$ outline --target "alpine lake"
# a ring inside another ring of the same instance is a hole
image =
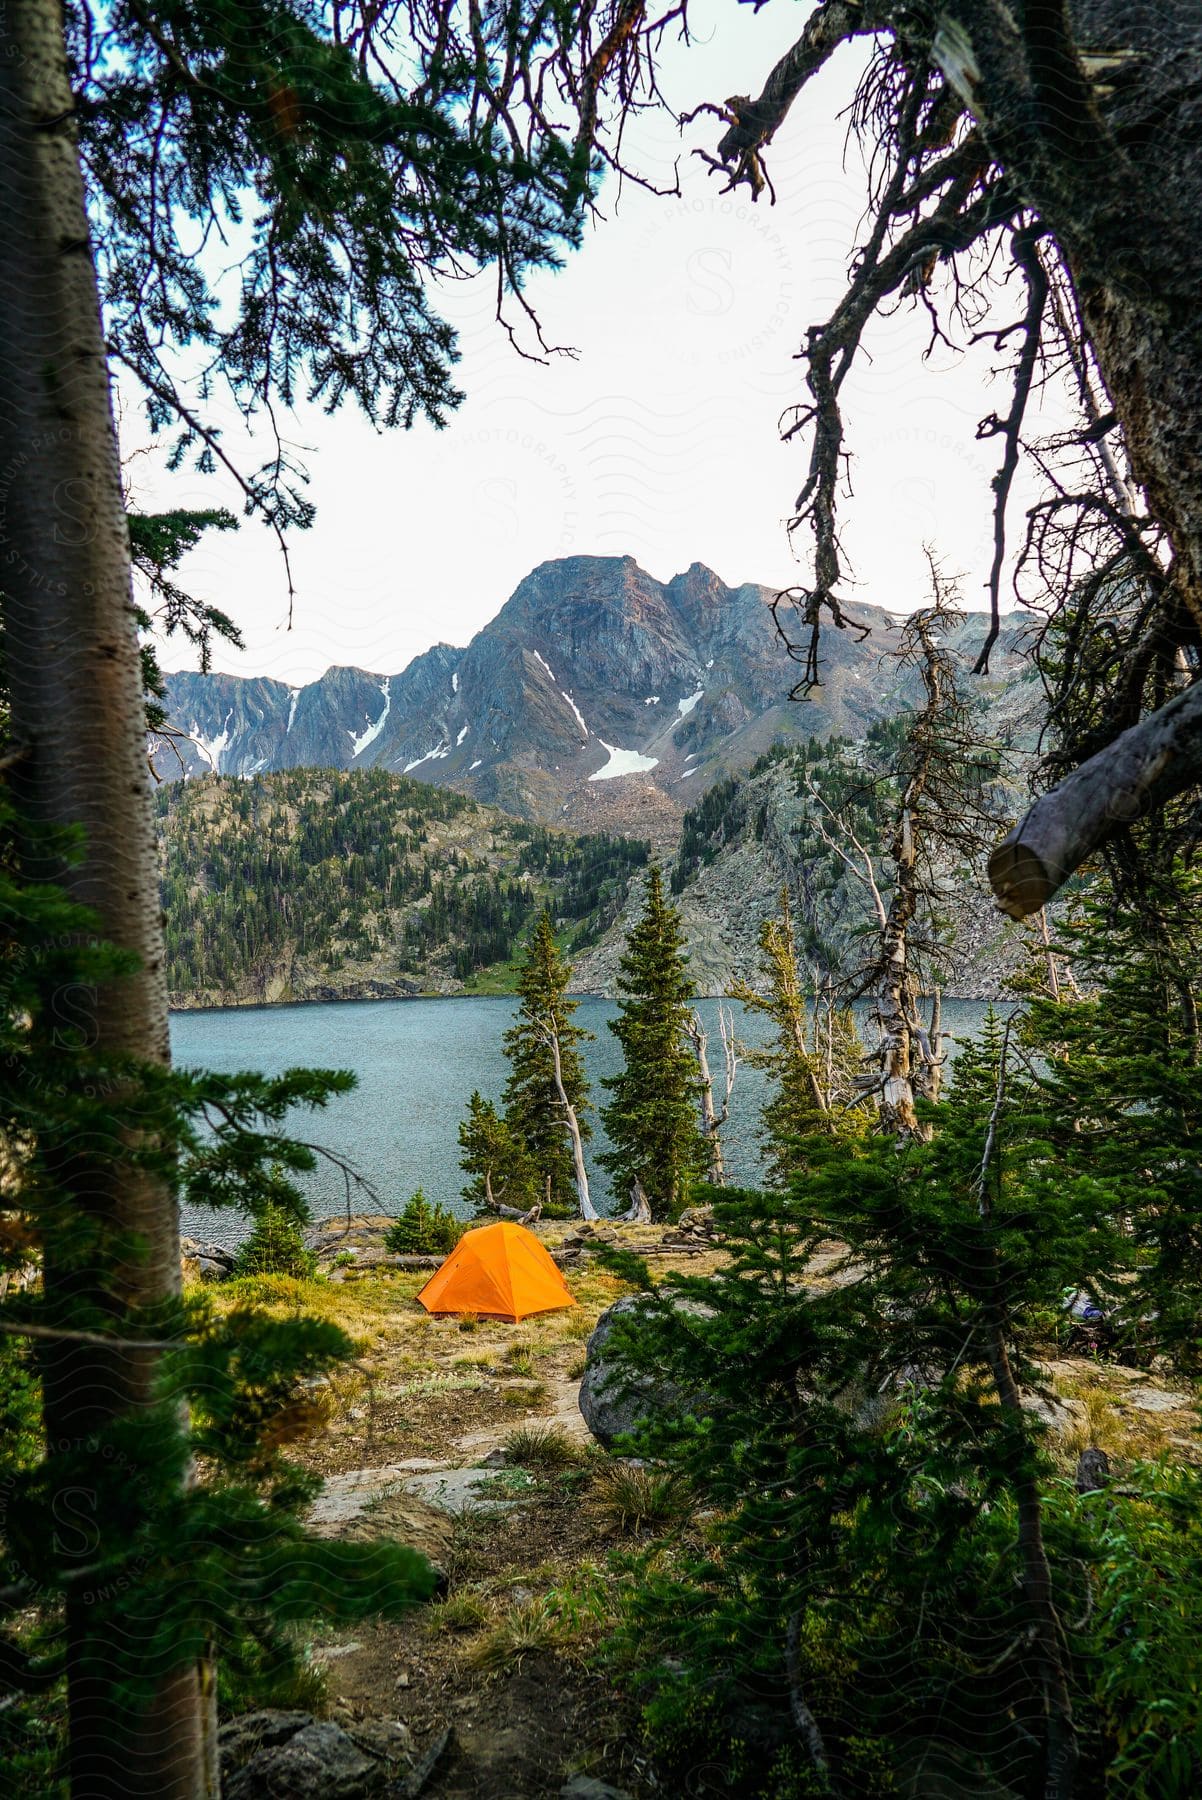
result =
[[[513,996],[297,1004],[175,1013],[170,1021],[173,1056],[178,1065],[227,1072],[254,1069],[273,1076],[295,1066],[352,1070],[358,1080],[356,1089],[319,1112],[296,1109],[287,1122],[290,1133],[323,1146],[358,1170],[373,1191],[351,1184],[350,1205],[353,1211],[396,1213],[419,1185],[430,1199],[465,1215],[457,1133],[473,1088],[499,1104],[508,1071],[501,1041],[517,1010]],[[592,1089],[592,1139],[586,1147],[591,1193],[600,1213],[623,1210],[595,1156],[607,1143],[596,1111],[607,1097],[600,1083],[621,1067],[621,1049],[607,1025],[617,1012],[612,1000],[580,997],[575,1021],[595,1036],[583,1049]],[[761,1179],[758,1133],[765,1074],[741,1061],[723,1134],[728,1179],[752,1187]],[[315,1219],[347,1210],[347,1183],[340,1169],[320,1156],[317,1169],[300,1179]],[[187,1235],[231,1246],[249,1230],[239,1214],[184,1208],[181,1227]],[[944,1025],[953,1035],[945,1047],[951,1065],[959,1045],[979,1031],[988,1007],[982,1001],[945,1000]],[[709,1058],[717,1092],[722,1081],[722,1052],[718,1028],[718,999],[702,999],[696,1004],[710,1037]],[[751,1045],[764,1043],[771,1022],[732,1002],[736,1037]],[[866,1001],[855,1008],[867,1041],[872,1034]]]

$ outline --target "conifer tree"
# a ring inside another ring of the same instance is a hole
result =
[[[562,1088],[575,1112],[582,1141],[590,1138],[588,1083],[579,1046],[592,1035],[572,1022],[578,1004],[567,995],[572,969],[558,950],[549,910],[544,908],[534,927],[518,981],[519,1008],[515,1024],[503,1036],[510,1072],[504,1092],[505,1122],[513,1138],[522,1140],[532,1164],[545,1215],[553,1217],[573,1216],[577,1210],[574,1164],[564,1104],[555,1078],[553,1035],[558,1041]]]
[[[221,461],[253,511],[280,534],[313,518],[296,464],[278,435],[262,470],[237,468],[209,402],[218,387],[248,416],[305,397],[332,411],[349,396],[380,426],[443,420],[456,401],[454,332],[429,306],[432,271],[493,268],[502,297],[580,238],[605,80],[623,83],[649,25],[615,10],[361,8],[355,5],[158,3],[110,7],[21,0],[4,7],[0,83],[0,467],[5,468],[3,618],[11,739],[2,757],[16,802],[15,858],[28,883],[51,882],[88,913],[85,929],[120,952],[124,978],[101,978],[88,998],[88,1027],[114,1103],[83,1131],[60,1115],[39,1168],[44,1287],[55,1330],[91,1334],[54,1340],[43,1395],[47,1443],[80,1442],[143,1423],[158,1405],[164,1353],[142,1326],[179,1306],[177,1175],[154,1109],[126,1110],[135,1067],[170,1082],[165,959],[145,746],[145,675],[131,602],[131,555],[110,394],[111,369],[119,363],[177,464],[192,456],[206,475]],[[141,1601],[118,1626],[79,1601],[67,1607],[72,1718],[71,1779],[78,1795],[190,1799],[212,1789],[216,1750],[195,1632],[166,1647],[158,1614],[136,1581]],[[191,1458],[164,1439],[158,1468],[175,1482],[142,1481],[164,1521],[189,1503]],[[144,1692],[137,1706],[113,1701],[114,1643],[141,1662]],[[35,982],[30,1017],[53,1049],[59,994]],[[544,111],[543,82],[579,99],[576,134]],[[94,1341],[99,1325],[143,1338],[134,1355]],[[233,256],[197,257],[232,225],[239,242]],[[66,1062],[64,1111],[91,1106],[93,1088],[76,1094]],[[83,835],[73,859],[50,837],[79,827]]]
[[[602,1083],[613,1097],[601,1113],[612,1147],[598,1159],[610,1170],[620,1191],[644,1192],[655,1219],[671,1218],[686,1204],[690,1185],[707,1166],[707,1149],[699,1124],[699,1081],[688,1038],[692,996],[679,912],[666,901],[660,869],[651,865],[643,914],[630,933],[618,974],[618,1017],[609,1025],[625,1053],[623,1070]]]
[[[237,1275],[281,1274],[300,1279],[311,1278],[316,1270],[316,1255],[305,1246],[300,1225],[292,1214],[276,1203],[268,1203],[256,1219],[254,1229],[239,1249],[234,1270]]]
[[[855,1133],[863,1123],[863,1113],[851,1110],[860,1097],[856,1086],[863,1054],[851,1011],[827,1005],[824,1019],[811,1021],[802,984],[787,887],[781,892],[779,917],[763,921],[759,937],[762,992],[741,981],[732,990],[734,997],[772,1022],[775,1031],[765,1046],[746,1048],[746,1061],[768,1073],[770,1089],[761,1113],[767,1178],[772,1187],[783,1188],[803,1169],[801,1141],[818,1131],[841,1137]]]
[[[1055,1486],[1039,1420],[1023,1403],[1039,1384],[1035,1359],[1066,1284],[1096,1284],[1124,1253],[1087,1172],[1068,1176],[1048,1154],[1040,1083],[1007,1055],[1008,1032],[992,1021],[982,1044],[963,1051],[937,1135],[898,1154],[892,1141],[870,1132],[842,1143],[822,1129],[804,1143],[805,1174],[784,1194],[714,1191],[714,1223],[727,1259],[711,1276],[671,1276],[656,1288],[628,1255],[614,1264],[648,1288],[640,1308],[615,1326],[610,1354],[662,1394],[694,1398],[661,1406],[636,1435],[634,1447],[671,1467],[716,1518],[703,1550],[684,1554],[642,1584],[628,1613],[627,1648],[638,1660],[668,1658],[672,1677],[652,1673],[654,1718],[669,1721],[688,1763],[734,1756],[755,1694],[762,1742],[781,1748],[781,1761],[729,1790],[761,1796],[888,1794],[899,1766],[966,1755],[965,1784],[991,1773],[1023,1792],[1068,1800],[1080,1743],[1073,1699],[1088,1577],[1070,1513],[1048,1511]],[[816,1287],[808,1277],[814,1253],[832,1240],[846,1247],[841,1279]]]
[[[464,1229],[463,1225],[449,1210],[429,1201],[419,1185],[384,1235],[385,1248],[394,1254],[409,1255],[447,1254],[453,1249]]]
[[[463,1190],[463,1197],[476,1207],[478,1214],[492,1216],[504,1208],[523,1214],[536,1203],[538,1196],[536,1173],[523,1140],[515,1135],[490,1101],[486,1101],[474,1090],[469,1101],[468,1117],[459,1126],[460,1166],[470,1178]]]
[[[1094,1290],[1124,1348],[1142,1361],[1161,1353],[1193,1376],[1202,1371],[1202,1056],[1198,927],[1202,887],[1198,872],[1179,862],[1166,871],[1160,888],[1149,886],[1140,907],[1103,889],[1082,905],[1076,922],[1064,929],[1061,946],[1069,950],[1086,995],[1031,1001],[1023,1032],[1026,1043],[1045,1063],[1047,1135],[1065,1179],[1090,1179],[1096,1184],[1097,1202],[1125,1243],[1130,1278]]]
[[[6,1690],[0,1757],[14,1793],[58,1794],[65,1763],[73,1793],[94,1800],[156,1795],[189,1800],[216,1790],[190,1774],[216,1694],[214,1660],[237,1682],[285,1681],[298,1665],[287,1623],[396,1613],[431,1591],[434,1576],[415,1554],[394,1545],[357,1548],[309,1538],[300,1522],[320,1483],[287,1459],[286,1446],[312,1429],[317,1378],[355,1353],[352,1341],[327,1319],[274,1316],[245,1304],[222,1316],[202,1290],[135,1304],[101,1280],[116,1254],[77,1187],[87,1148],[119,1142],[138,1173],[166,1183],[173,1205],[237,1208],[264,1222],[258,1240],[291,1238],[306,1209],[293,1175],[315,1167],[314,1149],[283,1136],[283,1121],[295,1107],[319,1108],[355,1084],[346,1073],[293,1069],[276,1078],[169,1069],[96,1042],[87,1003],[97,984],[128,982],[133,958],[103,941],[96,918],[47,881],[26,882],[0,857],[0,908],[10,937],[0,973],[0,1141],[5,1146],[4,1215],[0,1222],[0,1385],[0,1492],[5,1497],[0,1592],[0,1669]],[[137,1411],[112,1416],[88,1378],[100,1353],[116,1380],[151,1362]],[[45,1441],[50,1404],[77,1408],[79,1430]],[[79,854],[64,834],[40,833],[46,858]],[[42,1282],[4,1289],[41,1250]],[[146,1719],[167,1717],[175,1736],[139,1741]],[[72,1495],[75,1531],[62,1533],[55,1521],[64,1495]],[[136,1267],[141,1247],[133,1234],[120,1249]],[[0,793],[0,834],[12,823]]]

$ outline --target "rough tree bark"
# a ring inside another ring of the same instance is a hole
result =
[[[73,121],[59,0],[6,0],[0,19],[0,524],[6,663],[13,740],[26,751],[9,776],[16,804],[30,827],[84,827],[82,859],[70,866],[46,858],[29,838],[22,853],[26,878],[57,883],[96,914],[104,937],[140,958],[139,973],[72,998],[86,1006],[92,1046],[105,1054],[166,1064],[169,1050],[155,843],[145,751],[141,670],[132,609],[128,544],[99,306]],[[89,1800],[190,1800],[215,1791],[206,1698],[197,1666],[157,1668],[155,1696],[135,1714],[117,1710],[104,1677],[80,1673],[106,1661],[97,1607],[69,1601],[66,1618],[71,1787]],[[114,1315],[177,1296],[180,1279],[178,1211],[168,1184],[130,1165],[127,1145],[119,1142],[59,1147],[51,1171],[67,1214],[81,1211],[101,1226],[106,1240],[139,1243],[144,1251],[80,1273],[52,1235],[43,1246],[47,1311],[69,1291]],[[93,1343],[59,1342],[43,1355],[47,1438],[75,1445],[151,1402],[160,1351],[104,1350]]]
[[[1045,0],[1029,8],[1022,30],[998,0],[951,0],[945,13],[960,24],[978,69],[970,104],[989,148],[1054,236],[1070,271],[1102,376],[1123,429],[1134,475],[1168,533],[1176,559],[1172,578],[1181,601],[1202,631],[1202,432],[1199,428],[1198,370],[1202,363],[1202,243],[1196,225],[1202,198],[1202,136],[1198,124],[1198,83],[1202,75],[1202,20],[1195,0]]]
[[[641,1181],[635,1176],[630,1189],[631,1202],[627,1211],[620,1216],[623,1222],[651,1223],[653,1216],[649,1200]]]

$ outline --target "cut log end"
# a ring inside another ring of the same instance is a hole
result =
[[[1058,884],[1040,857],[1026,845],[1009,837],[996,846],[989,859],[988,868],[989,879],[997,900],[998,909],[1013,919],[1022,920],[1039,911],[1055,891]]]

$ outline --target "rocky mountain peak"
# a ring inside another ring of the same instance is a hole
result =
[[[716,778],[748,766],[775,741],[813,735],[858,737],[875,719],[909,705],[914,684],[890,659],[898,625],[879,608],[857,609],[872,629],[869,638],[829,629],[823,643],[823,686],[805,705],[787,699],[797,671],[783,651],[769,608],[775,591],[749,582],[732,589],[700,562],[661,584],[631,557],[577,556],[540,563],[468,646],[435,645],[393,675],[337,666],[298,690],[276,681],[182,672],[168,677],[168,714],[181,737],[155,757],[164,778],[211,770],[242,775],[291,767],[386,768],[487,800],[523,817],[585,831],[618,830],[671,843],[683,812]],[[1009,630],[995,660],[995,684],[1022,671]],[[979,619],[964,627],[967,639],[984,634]]]

